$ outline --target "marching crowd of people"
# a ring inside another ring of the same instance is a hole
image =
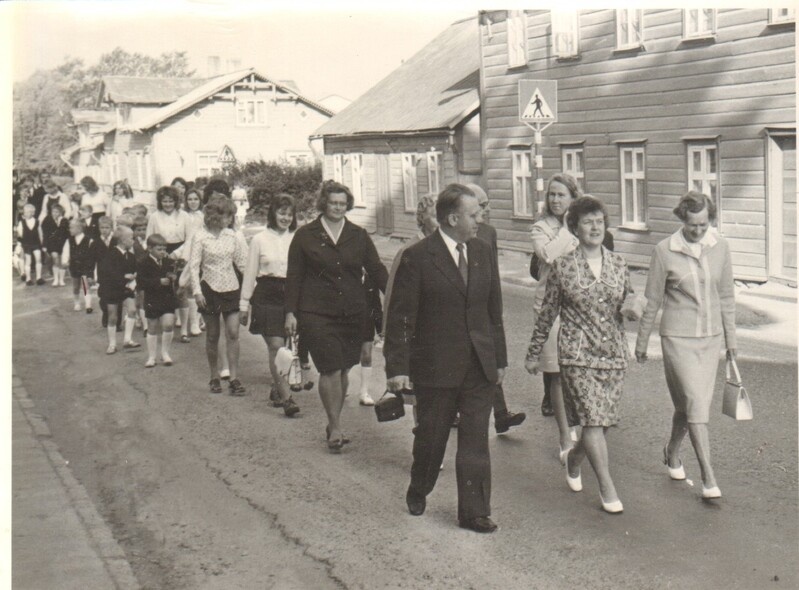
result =
[[[420,197],[417,209],[418,234],[404,245],[388,271],[367,231],[346,218],[355,201],[349,188],[335,181],[323,181],[317,198],[318,217],[299,226],[296,200],[289,194],[272,195],[265,210],[266,226],[248,240],[243,233],[241,191],[234,196],[225,180],[191,183],[179,178],[157,190],[154,210],[123,181],[115,182],[109,197],[89,175],[65,192],[44,172],[38,178],[24,177],[14,191],[15,256],[19,276],[28,286],[43,285],[45,264],[50,264],[53,287],[63,287],[69,272],[75,312],[94,313],[95,289],[111,356],[120,348],[131,352],[142,347],[133,336],[140,329],[147,347],[146,368],[173,365],[172,344],[177,329],[182,344],[204,333],[211,394],[221,394],[225,379],[231,396],[246,395],[239,373],[239,330],[243,326],[264,339],[272,385],[271,402],[291,418],[300,411],[291,391],[312,388],[311,360],[319,373],[318,392],[325,411],[327,448],[337,454],[351,441],[342,428],[342,413],[352,367],[361,367],[359,404],[374,405],[369,389],[375,335],[384,335],[387,388],[414,405],[413,465],[406,500],[410,514],[421,515],[437,479],[452,426],[457,426],[458,525],[479,533],[497,530],[490,517],[491,473],[487,433],[492,410],[497,434],[523,423],[526,415],[508,410],[502,386],[509,355],[506,349],[496,232],[489,223],[490,208],[485,190],[476,185],[449,184],[440,194]],[[543,414],[556,417],[560,457],[569,490],[582,491],[581,466],[586,456],[597,477],[603,511],[619,514],[624,508],[612,479],[606,434],[616,424],[630,355],[625,336],[624,319],[640,322],[634,358],[643,364],[657,313],[663,309],[660,331],[667,385],[675,407],[662,459],[672,480],[687,478],[680,457],[681,442],[688,433],[699,463],[705,500],[722,496],[711,465],[707,423],[721,346],[732,361],[736,357],[734,291],[729,247],[713,226],[717,208],[708,196],[690,190],[673,210],[681,226],[654,249],[644,299],[634,293],[625,259],[614,252],[605,204],[582,191],[569,174],[554,174],[547,184],[543,214],[533,226],[531,274],[537,279],[525,369],[544,378]],[[291,378],[283,358],[288,346],[302,367],[298,380]]]

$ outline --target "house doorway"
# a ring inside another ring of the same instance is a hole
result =
[[[392,234],[394,230],[393,207],[391,196],[390,154],[375,154],[376,174],[376,227],[378,235],[388,235]]]
[[[795,284],[797,279],[797,230],[796,143],[795,131],[781,132],[769,132],[767,137],[768,173],[768,202],[769,206],[768,225],[768,239],[769,275],[774,278],[788,281]]]

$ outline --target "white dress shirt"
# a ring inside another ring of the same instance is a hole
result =
[[[458,242],[453,239],[445,233],[439,228],[438,230],[444,241],[452,257],[456,267],[458,267],[460,254],[457,249]],[[465,242],[464,245],[463,252],[464,260],[468,263],[467,247]]]

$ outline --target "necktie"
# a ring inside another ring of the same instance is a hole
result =
[[[469,285],[468,284],[468,267],[464,251],[465,247],[463,243],[458,243],[456,247],[458,254],[458,269],[465,284]]]

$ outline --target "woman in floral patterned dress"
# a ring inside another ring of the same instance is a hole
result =
[[[558,339],[558,353],[566,412],[570,426],[582,425],[582,437],[566,456],[567,482],[572,491],[579,492],[582,488],[580,465],[587,455],[598,479],[603,510],[612,513],[622,512],[623,508],[610,474],[605,434],[608,428],[617,424],[619,417],[619,405],[629,354],[624,334],[622,307],[625,298],[633,292],[628,268],[623,258],[602,246],[607,222],[607,213],[603,204],[596,198],[587,195],[574,200],[569,209],[565,220],[569,229],[579,239],[579,246],[572,252],[554,260],[548,279],[544,299],[530,344],[525,365],[528,372],[536,375],[539,370],[539,357],[556,317],[560,314],[561,327]]]

